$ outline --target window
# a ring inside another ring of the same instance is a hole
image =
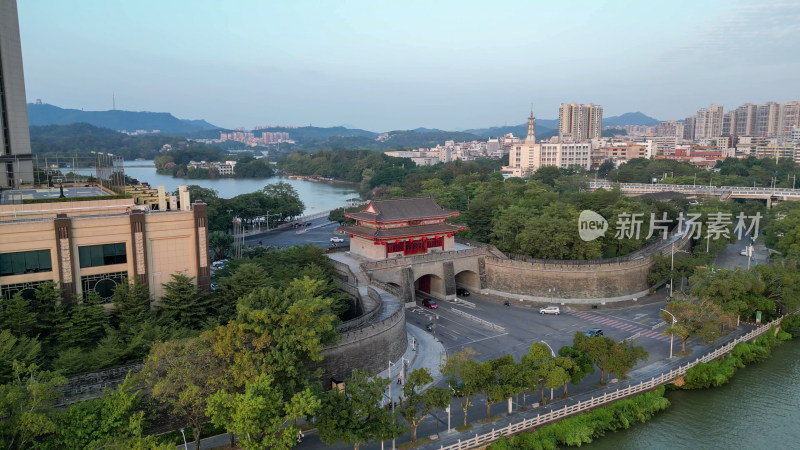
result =
[[[48,272],[52,270],[50,250],[38,250],[34,251],[18,252],[0,254],[0,276],[15,275],[30,273],[44,272]]]
[[[85,246],[79,247],[80,268],[94,267],[117,264],[122,264],[127,263],[125,243],[116,243],[112,244],[108,244],[89,246]]]
[[[81,277],[82,289],[85,299],[89,292],[96,292],[105,303],[109,302],[117,285],[127,281],[127,272],[117,272],[115,273],[111,273],[85,276]]]

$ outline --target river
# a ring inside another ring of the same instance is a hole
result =
[[[661,449],[759,449],[796,448],[800,445],[800,340],[796,339],[777,347],[769,359],[761,363],[738,370],[730,382],[722,387],[704,390],[667,392],[667,396],[672,404],[666,411],[660,413],[649,422],[636,425],[627,430],[610,433],[587,446],[590,450]]]
[[[344,206],[348,199],[357,198],[359,194],[356,186],[347,184],[326,183],[297,180],[292,180],[285,177],[274,177],[259,179],[243,179],[225,178],[213,180],[205,179],[197,179],[187,180],[157,173],[152,159],[145,161],[129,161],[125,163],[125,174],[142,182],[146,182],[155,188],[160,185],[164,185],[167,192],[177,190],[178,186],[191,184],[216,190],[221,198],[231,198],[240,194],[253,192],[262,189],[265,185],[272,184],[282,181],[292,185],[297,191],[305,206],[304,215],[307,215]]]

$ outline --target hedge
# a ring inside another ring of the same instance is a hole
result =
[[[591,443],[594,438],[601,437],[610,431],[629,428],[633,424],[647,421],[658,412],[668,408],[670,403],[664,396],[665,388],[661,386],[656,390],[630,398],[621,400],[604,407],[598,407],[588,412],[577,415],[543,427],[532,433],[524,433],[514,436],[510,439],[503,437],[489,447],[493,450],[518,449],[545,450],[556,449],[559,445],[580,446],[585,443]]]

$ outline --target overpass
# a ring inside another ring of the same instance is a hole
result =
[[[633,183],[614,183],[603,180],[590,180],[588,189],[592,191],[599,189],[613,189],[616,185],[624,193],[628,195],[638,195],[662,192],[675,192],[690,196],[717,197],[723,200],[731,198],[767,200],[768,206],[775,200],[780,201],[800,200],[800,189],[756,187],[722,186],[721,187],[700,185],[680,185]]]

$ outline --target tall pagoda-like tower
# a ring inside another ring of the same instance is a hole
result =
[[[441,208],[431,197],[415,197],[372,201],[364,211],[345,214],[358,222],[354,225],[339,227],[342,231],[350,235],[350,252],[374,260],[378,260],[402,256],[410,256],[452,250],[454,246],[454,233],[466,229],[464,226],[444,223],[448,217],[459,216],[459,211]]]

